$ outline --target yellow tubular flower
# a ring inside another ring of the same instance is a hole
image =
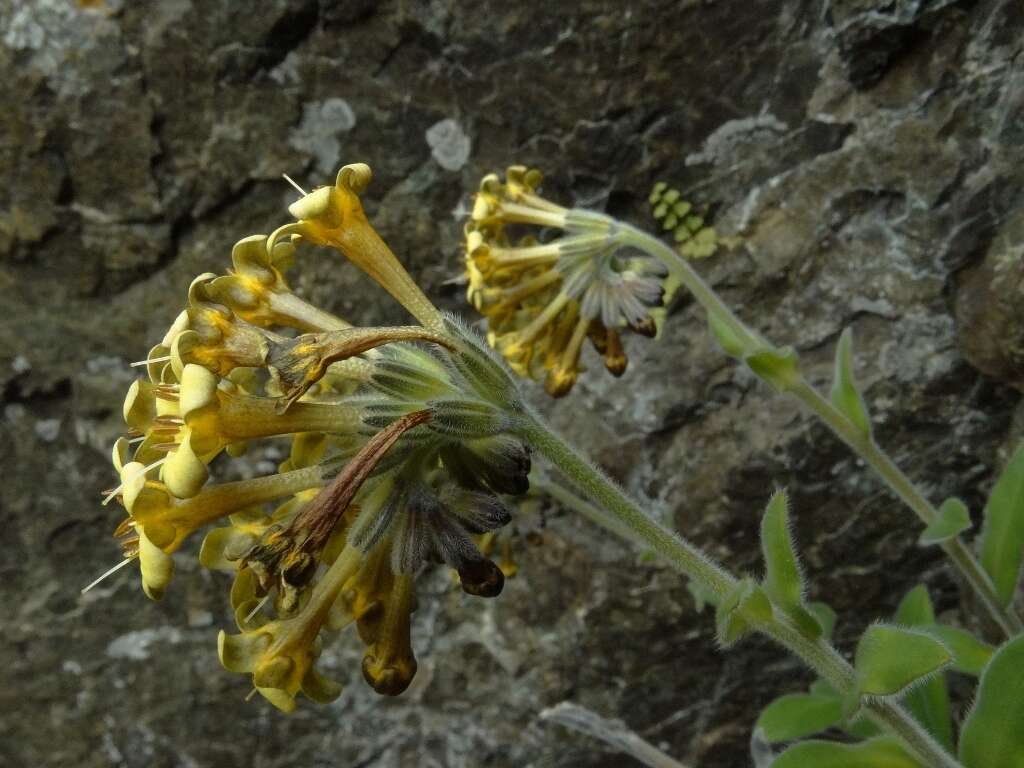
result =
[[[176,332],[168,334],[172,369],[179,378],[187,363],[196,363],[221,376],[225,376],[238,367],[261,367],[265,362],[269,340],[272,336],[240,319],[222,304],[214,303],[210,288],[216,277],[210,272],[194,279],[189,290],[189,307],[186,313],[186,320]]]
[[[160,599],[173,573],[173,563],[169,558],[192,532],[217,520],[252,506],[294,494],[304,489],[317,486],[323,482],[323,468],[313,467],[286,473],[208,487],[193,498],[180,502],[171,495],[163,484],[146,480],[143,465],[131,461],[121,468],[123,483],[122,502],[130,517],[128,523],[138,540],[143,589],[151,599]]]
[[[340,694],[341,687],[319,674],[313,666],[318,654],[317,639],[332,606],[345,584],[357,571],[361,560],[361,552],[348,546],[315,586],[309,600],[294,617],[278,620],[239,635],[228,635],[221,630],[218,637],[218,653],[222,664],[230,671],[252,674],[254,687],[277,708],[290,713],[295,707],[294,697],[300,690],[315,701],[331,701]]]
[[[294,259],[295,246],[293,241],[296,237],[269,242],[265,235],[255,235],[238,241],[232,251],[233,270],[226,276],[216,277],[209,283],[208,292],[211,299],[227,306],[236,314],[248,322],[261,327],[282,326],[309,332],[339,330],[349,327],[346,322],[302,300],[291,291],[283,275]]]
[[[359,195],[369,185],[372,175],[369,165],[361,164],[345,165],[339,172],[334,187],[321,187],[292,204],[288,210],[299,222],[277,229],[268,242],[268,248],[275,248],[277,239],[285,235],[299,235],[313,244],[335,248],[383,287],[411,313],[424,327],[436,329],[442,325],[440,314],[370,224],[361,205]]]
[[[306,195],[290,209],[299,221],[235,244],[229,275],[202,274],[191,283],[187,305],[143,362],[147,376],[131,384],[122,407],[129,434],[116,442],[110,458],[120,481],[103,503],[117,499],[129,516],[116,527],[126,563],[138,559],[144,591],[157,600],[173,578],[174,554],[193,531],[223,520],[205,536],[199,556],[201,566],[233,574],[230,602],[240,634],[219,636],[219,656],[227,669],[250,673],[256,689],[279,709],[292,711],[299,691],[320,702],[332,700],[341,688],[315,671],[324,632],[352,626],[365,646],[362,676],[380,694],[399,695],[417,672],[410,635],[417,574],[441,562],[457,573],[465,594],[493,598],[501,592],[510,560],[499,567],[476,544],[511,523],[511,512],[498,496],[523,494],[529,489],[530,451],[512,431],[524,409],[509,374],[479,336],[432,307],[366,220],[358,195],[369,180],[369,168],[356,164],[342,169],[335,186]],[[522,254],[491,248],[481,279],[502,281],[482,291],[482,303],[500,302],[527,366],[560,365],[571,368],[582,338],[579,301],[566,291],[561,274],[534,282],[519,281],[520,270],[552,270],[564,254],[527,239]],[[357,329],[293,296],[283,276],[299,238],[338,249],[401,300],[422,325]],[[208,483],[213,461],[228,462],[253,440],[289,438],[288,456],[267,476],[224,483]],[[545,223],[571,215],[534,197],[529,175],[511,185],[515,198],[503,215],[524,218],[521,208],[542,210]],[[558,334],[547,333],[544,318],[558,324]],[[564,312],[546,309],[555,300]]]
[[[124,407],[126,423],[146,438],[136,453],[137,461],[154,463],[153,458],[164,452],[164,459],[157,458],[162,480],[173,495],[179,498],[188,498],[197,494],[208,478],[207,463],[228,445],[251,439],[304,432],[352,433],[360,427],[360,412],[355,406],[336,404],[305,402],[296,403],[287,413],[280,413],[280,403],[275,399],[251,396],[230,391],[214,373],[199,365],[187,364],[183,367],[181,383],[159,387],[139,381],[130,388]]]
[[[655,335],[654,316],[666,298],[664,267],[650,258],[622,255],[621,229],[611,218],[597,213],[561,207],[536,194],[542,177],[538,171],[515,165],[508,169],[504,182],[494,173],[482,179],[465,233],[467,300],[488,319],[488,339],[519,375],[544,380],[547,392],[556,398],[568,393],[577,380],[583,343],[588,337],[604,359],[606,370],[619,377],[626,369],[626,358],[619,333],[623,328],[645,336]],[[537,227],[560,230],[561,235],[544,243],[536,240]],[[513,234],[518,232],[518,241],[513,244]]]

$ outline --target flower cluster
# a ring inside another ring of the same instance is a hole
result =
[[[604,214],[558,206],[536,194],[542,178],[540,172],[517,165],[508,169],[504,182],[494,173],[482,179],[466,229],[466,273],[468,280],[468,299],[488,320],[488,339],[520,376],[542,379],[549,394],[557,397],[567,394],[575,383],[581,367],[581,349],[587,338],[602,357],[607,370],[619,377],[628,366],[621,336],[623,329],[648,337],[656,335],[659,310],[667,299],[666,270],[660,262],[630,249],[623,226]]]
[[[409,635],[417,575],[427,564],[444,563],[455,571],[466,594],[493,598],[503,589],[504,571],[483,554],[512,515],[501,497],[528,489],[529,449],[509,432],[520,408],[511,379],[483,341],[433,307],[367,221],[357,195],[370,179],[368,166],[343,167],[334,186],[317,189],[290,207],[297,220],[266,236],[247,237],[235,245],[228,275],[201,274],[190,286],[186,308],[142,363],[147,375],[130,385],[123,410],[129,433],[114,445],[112,460],[120,481],[103,503],[117,499],[128,515],[116,530],[127,562],[138,560],[145,594],[159,600],[173,577],[175,553],[191,533],[217,522],[201,544],[200,564],[233,574],[231,600],[240,634],[220,633],[219,654],[226,669],[252,674],[254,688],[281,710],[291,711],[298,691],[319,702],[333,699],[341,689],[315,669],[323,636],[354,624],[366,648],[362,672],[367,682],[381,694],[400,694],[417,670]],[[407,307],[421,325],[357,328],[305,302],[291,291],[284,276],[301,241],[334,247],[376,279]],[[290,440],[289,456],[273,475],[213,484],[217,456],[237,456],[256,439]]]

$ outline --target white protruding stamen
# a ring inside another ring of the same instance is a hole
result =
[[[89,591],[111,575],[132,562],[136,558],[132,557],[123,560],[109,569],[87,586],[81,590],[81,594],[84,594]]]
[[[148,365],[154,363],[166,362],[171,360],[171,355],[154,358],[149,358],[145,360],[137,361],[130,364],[130,367],[139,367]]]
[[[166,456],[145,467],[130,478],[123,481],[106,496],[102,502],[102,505],[105,506],[115,497],[119,494],[128,480],[134,480],[141,475],[144,476],[148,471],[161,465],[170,457]]]
[[[257,688],[253,688],[245,698],[244,701],[247,702],[251,701],[251,700],[258,692]]]
[[[128,440],[128,444],[135,444],[144,441],[146,438],[145,434]]]
[[[244,619],[245,623],[248,623],[263,607],[269,599],[270,595],[268,594],[261,600],[257,604]]]
[[[283,173],[282,177],[297,190],[305,197],[308,193],[300,186],[288,175]]]

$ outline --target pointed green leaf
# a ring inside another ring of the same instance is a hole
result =
[[[769,597],[784,610],[802,634],[814,640],[822,634],[822,628],[815,617],[803,605],[803,578],[790,529],[788,511],[788,499],[785,491],[779,490],[773,495],[766,508],[761,525],[761,543],[766,570],[763,586]]]
[[[1024,768],[1024,634],[1013,639],[998,649],[982,673],[975,702],[962,728],[960,736],[959,757],[965,768]]]
[[[855,660],[858,682],[858,691],[861,695],[876,696],[898,695],[948,665],[952,660],[952,653],[939,641],[923,631],[882,624],[874,624],[867,629],[858,643]]]
[[[746,356],[744,360],[747,365],[757,376],[780,392],[784,392],[794,387],[801,379],[798,354],[792,346],[781,348],[770,348],[760,350]]]
[[[857,386],[853,375],[852,356],[852,329],[848,328],[843,331],[836,348],[833,383],[830,395],[832,403],[857,429],[864,437],[870,437],[871,433],[870,417],[862,396]]]
[[[992,579],[1003,605],[1008,606],[1012,600],[1019,578],[1024,547],[1024,441],[1015,452],[993,489],[985,508],[980,547],[982,565]]]
[[[843,744],[818,740],[802,742],[791,747],[784,752],[771,764],[771,768],[922,768],[921,764],[912,758],[894,738],[882,737],[854,744]]]
[[[826,603],[819,601],[814,601],[807,604],[807,609],[814,617],[821,628],[823,636],[827,639],[831,638],[836,622],[837,616],[834,610]]]
[[[926,588],[921,584],[912,589],[904,596],[899,605],[893,619],[898,623],[909,626],[928,625],[933,624],[935,620],[933,607]]]
[[[904,701],[905,705],[922,725],[950,752],[953,748],[953,735],[950,712],[950,703],[946,682],[943,676],[937,675],[908,692]],[[897,623],[909,626],[929,626],[934,624],[934,610],[926,588],[920,585],[907,593],[897,609],[894,619]]]
[[[970,514],[966,506],[960,499],[950,498],[943,502],[938,510],[938,514],[922,533],[918,542],[921,546],[935,545],[949,540],[968,530],[971,526]]]
[[[812,612],[811,613],[803,604],[786,609],[786,613],[796,627],[806,638],[814,640],[820,637],[823,633],[823,628],[821,624]]]
[[[770,598],[785,609],[802,605],[804,588],[802,572],[796,554],[793,540],[790,530],[787,493],[783,490],[778,490],[772,496],[763,514],[760,531],[761,537],[761,546],[766,569],[763,585]]]
[[[952,668],[959,672],[976,677],[980,675],[984,667],[988,663],[995,651],[993,646],[978,639],[971,633],[963,629],[936,624],[932,624],[924,629],[939,639],[951,650],[954,656]]]
[[[759,624],[771,621],[773,617],[773,609],[770,601],[762,588],[751,579],[747,578],[737,582],[735,588],[722,599],[716,610],[716,623],[718,639],[723,646],[727,647],[733,644]]]
[[[815,734],[839,723],[843,717],[841,703],[837,697],[819,696],[811,694],[788,694],[775,699],[763,710],[755,727],[761,729],[766,740],[773,743],[794,740]]]
[[[880,729],[868,718],[856,715],[859,708],[859,698],[855,695],[844,700],[843,696],[825,680],[816,679],[809,688],[810,694],[834,700],[840,708],[844,719],[839,725],[845,732],[862,739],[867,739],[881,734]]]

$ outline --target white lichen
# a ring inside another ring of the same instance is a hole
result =
[[[312,102],[304,105],[302,118],[298,126],[289,135],[289,144],[297,150],[314,158],[317,171],[323,175],[330,175],[339,163],[341,155],[340,135],[352,130],[356,124],[356,116],[348,102],[341,98],[333,97],[320,102]]]
[[[788,130],[788,126],[773,115],[768,114],[726,121],[707,137],[701,150],[686,157],[685,163],[689,166],[706,163],[717,165],[728,165],[734,162],[739,150],[749,144],[763,142],[767,139],[774,138]]]
[[[467,163],[471,150],[471,140],[454,119],[446,118],[430,126],[425,133],[425,138],[434,159],[444,169],[450,171],[458,171]]]
[[[59,436],[61,423],[60,419],[55,418],[43,419],[37,421],[34,427],[35,434],[40,440],[50,443],[56,441]]]
[[[184,636],[179,628],[167,626],[156,628],[151,628],[130,632],[115,639],[109,643],[106,649],[107,656],[111,658],[138,660],[145,660],[149,655],[149,648],[153,643],[162,642],[173,644],[177,644],[183,641]]]

